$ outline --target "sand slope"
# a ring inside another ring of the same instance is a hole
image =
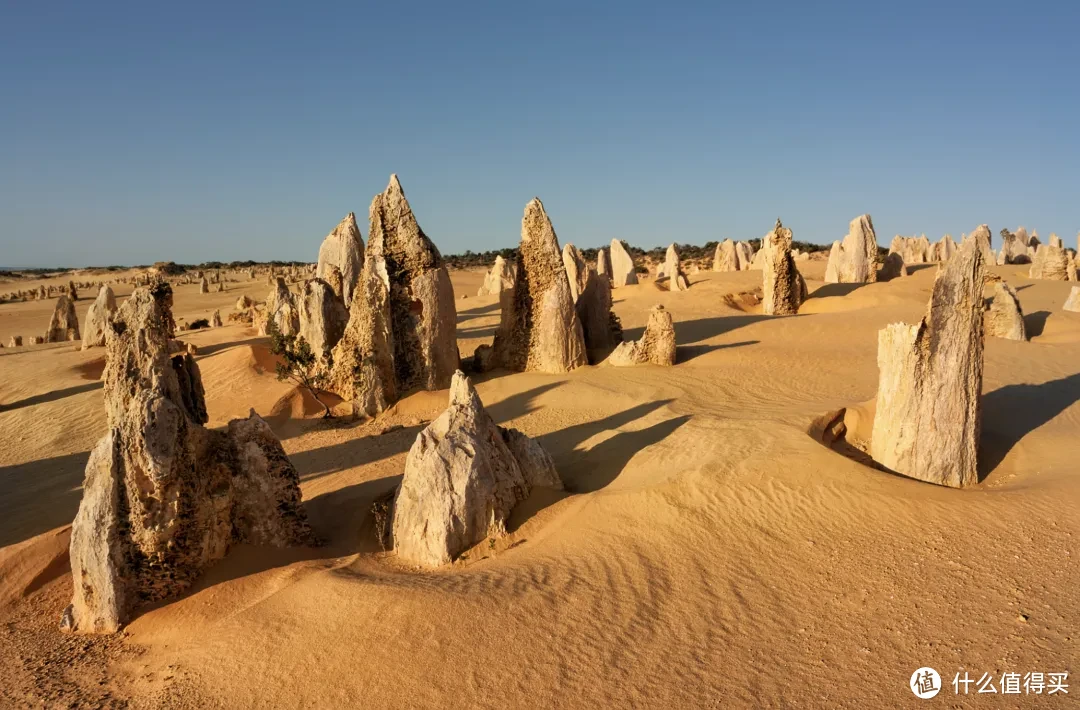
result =
[[[316,407],[273,376],[272,359],[250,329],[234,326],[194,334],[213,426],[254,408],[270,418],[301,475],[306,507],[326,547],[308,550],[237,549],[185,597],[143,613],[119,637],[73,641],[54,630],[70,592],[64,529],[78,506],[82,467],[103,426],[96,352],[62,346],[0,355],[0,615],[0,699],[10,704],[81,699],[186,707],[903,707],[920,703],[906,687],[911,671],[928,664],[950,680],[955,672],[1070,671],[1080,649],[1078,424],[1080,420],[1080,315],[1060,311],[1070,285],[1027,280],[1025,267],[995,267],[1019,292],[1032,342],[987,340],[982,483],[972,490],[954,491],[868,469],[819,445],[806,434],[812,420],[829,409],[870,400],[876,390],[876,331],[888,322],[918,320],[925,308],[935,267],[889,283],[822,286],[823,263],[802,262],[813,294],[795,318],[768,318],[731,295],[760,286],[760,272],[692,275],[690,292],[664,293],[650,283],[615,290],[615,306],[629,337],[637,337],[653,304],[662,303],[675,317],[679,364],[673,368],[585,368],[565,376],[494,372],[477,379],[477,390],[495,418],[541,438],[567,484],[566,494],[538,493],[515,512],[508,538],[479,546],[449,569],[422,573],[405,569],[375,545],[366,513],[371,500],[396,484],[417,431],[445,407],[445,393],[417,393],[372,423],[321,422]],[[483,274],[455,271],[461,355],[493,337],[498,300],[474,296]],[[195,286],[178,289],[177,311],[189,319],[240,293],[199,295]],[[955,698],[949,686],[946,702],[990,707],[975,696]],[[29,305],[0,306],[0,322]]]

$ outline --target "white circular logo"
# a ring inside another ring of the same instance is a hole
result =
[[[928,667],[923,667],[918,669],[911,675],[909,687],[916,696],[922,699],[927,699],[935,697],[941,689],[941,677],[935,669]]]

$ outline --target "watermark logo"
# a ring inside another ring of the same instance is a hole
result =
[[[940,676],[935,669],[928,667],[923,667],[918,669],[912,674],[909,686],[914,694],[919,698],[924,699],[929,699],[935,697],[940,691],[942,686]]]

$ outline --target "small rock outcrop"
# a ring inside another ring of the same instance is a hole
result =
[[[1014,289],[1003,281],[998,281],[995,285],[994,296],[985,316],[984,323],[985,333],[990,336],[1013,340],[1023,341],[1027,340],[1023,314],[1018,297]]]
[[[954,256],[958,248],[956,243],[950,234],[946,234],[934,246],[933,260],[939,262],[947,262]]]
[[[878,281],[888,281],[900,277],[904,277],[908,275],[907,268],[901,255],[896,252],[890,252],[885,259],[878,274]]]
[[[315,277],[330,284],[347,309],[352,302],[354,293],[362,273],[364,264],[364,243],[355,219],[355,214],[350,212],[324,240],[320,246]],[[334,280],[330,274],[332,269],[336,269],[340,275],[340,286],[335,288]]]
[[[602,248],[598,250],[597,257],[596,270],[599,275],[605,278],[610,285],[612,282],[612,266],[608,251]]]
[[[827,262],[824,278],[825,283],[839,283],[840,275],[840,263],[842,256],[842,246],[839,240],[833,242],[830,251]]]
[[[514,291],[503,293],[501,300],[501,322],[493,341],[497,361],[512,371],[567,372],[587,363],[582,327],[577,315],[569,282],[554,229],[539,199],[535,198],[525,207]]]
[[[611,278],[613,287],[617,288],[628,285],[633,285],[638,283],[637,275],[632,257],[621,241],[617,239],[612,239],[610,244]]]
[[[840,245],[839,251],[834,247],[830,252],[829,264],[835,265],[830,269],[828,263],[826,270],[826,283],[830,277],[837,279],[832,283],[868,283],[877,281],[878,247],[875,233],[870,215],[866,214],[853,219],[849,225],[849,231]]]
[[[955,257],[938,272],[926,315],[918,325],[894,323],[879,331],[878,348],[879,383],[870,454],[874,460],[890,470],[925,481],[953,487],[963,487],[977,482],[977,453],[979,440],[983,359],[983,313],[984,253],[977,241],[969,238]]]
[[[1047,244],[1039,244],[1029,270],[1029,278],[1036,279],[1067,281],[1077,281],[1076,265],[1064,248]]]
[[[200,279],[199,286],[199,294],[207,294],[210,292],[209,287],[209,282],[205,276]]]
[[[750,269],[755,255],[753,248],[748,242],[736,242],[736,251],[738,259],[738,270],[742,271]]]
[[[424,567],[435,567],[449,563],[476,544],[506,534],[506,522],[515,506],[530,495],[534,487],[545,487],[561,490],[563,486],[551,458],[538,442],[515,430],[498,427],[487,413],[470,381],[459,371],[454,374],[450,389],[449,407],[419,434],[407,456],[403,478],[394,499],[392,515],[393,546],[399,558]]]
[[[77,341],[81,339],[80,330],[74,303],[66,294],[61,294],[58,298],[43,342],[51,343]]]
[[[296,295],[291,292],[286,283],[284,277],[278,276],[275,280],[275,285],[268,295],[266,301],[266,311],[259,325],[259,335],[269,335],[272,323],[283,336],[297,335],[299,331],[299,311],[296,301]]]
[[[569,282],[572,299],[576,303],[581,293],[585,288],[588,278],[588,267],[581,253],[573,244],[568,243],[562,247],[562,258]]]
[[[591,266],[585,266],[586,274],[585,284],[577,299],[575,306],[578,320],[581,324],[584,342],[590,364],[595,364],[601,353],[605,353],[623,341],[621,322],[612,309],[612,288],[607,278],[600,275]]]
[[[453,286],[439,250],[420,227],[396,175],[392,175],[387,189],[373,198],[369,213],[369,240],[362,274],[353,297],[348,324],[334,351],[329,389],[350,402],[356,412],[373,416],[413,389],[435,390],[447,387],[460,362],[456,336],[456,310]]]
[[[629,366],[648,363],[664,366],[675,365],[677,349],[672,315],[661,305],[657,305],[651,310],[644,333],[639,340],[623,342],[612,352],[607,361],[611,366]]]
[[[246,295],[241,295],[235,303],[234,310],[239,311],[245,311],[254,305],[254,303],[251,298]]]
[[[208,565],[224,556],[233,543],[281,546],[310,543],[311,534],[301,500],[297,474],[266,422],[253,412],[247,419],[230,421],[227,431],[205,429],[207,416],[199,368],[190,354],[169,355],[172,332],[171,290],[167,284],[137,289],[116,313],[107,330],[107,365],[103,376],[108,432],[90,453],[80,507],[71,529],[70,557],[74,589],[72,603],[62,616],[61,629],[85,633],[114,633],[141,606],[176,596],[190,586]]]
[[[18,347],[22,347],[23,343],[23,337],[17,335],[11,337],[7,346],[13,348]]]
[[[712,270],[715,272],[730,272],[739,270],[739,255],[735,244],[731,239],[726,239],[717,245],[714,256]]]
[[[665,256],[665,261],[658,273],[657,278],[666,278],[670,291],[686,291],[689,287],[689,282],[682,268],[680,259],[674,243],[667,248]]]
[[[73,281],[69,281],[67,287],[67,293],[72,302],[77,302],[79,299],[78,292],[75,284]],[[1051,239],[1055,239],[1055,235],[1051,235]]]
[[[212,315],[210,322],[210,326],[215,328],[223,326],[220,310],[215,310]]]
[[[807,289],[805,281],[796,266],[791,253],[792,231],[784,227],[778,218],[773,231],[763,237],[761,253],[764,253],[762,266],[763,276],[763,312],[767,315],[792,315],[797,313],[800,306],[807,296]]]
[[[1080,286],[1075,286],[1071,288],[1070,293],[1063,307],[1063,310],[1074,312],[1080,312]],[[14,338],[12,346],[14,348]],[[21,344],[21,339],[19,339],[19,344]]]
[[[1030,263],[1031,259],[1028,253],[1028,238],[1026,233],[1011,233],[1007,229],[1003,229],[1000,234],[1002,238],[1002,247],[998,255],[997,260],[997,264],[1017,264]]]
[[[515,278],[514,268],[511,263],[499,255],[487,275],[483,284],[478,291],[477,296],[494,295],[499,295],[504,291],[510,291],[514,288]]]
[[[985,268],[997,262],[992,247],[992,236],[988,225],[983,224],[964,238],[963,242],[973,241],[982,253],[983,258],[982,262]]]
[[[88,309],[84,325],[82,349],[105,346],[105,339],[106,329],[111,318],[117,307],[114,293],[108,285],[104,285],[99,288],[97,297]]]
[[[890,244],[889,253],[898,253],[906,264],[917,264],[928,263],[933,260],[933,248],[926,236],[914,237],[904,237],[897,234]]]
[[[348,313],[335,292],[325,281],[315,278],[305,282],[300,298],[299,319],[299,334],[308,344],[322,366],[326,365],[332,351],[343,335],[348,319]]]

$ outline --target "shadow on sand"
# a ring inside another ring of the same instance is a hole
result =
[[[72,522],[79,507],[85,466],[91,452],[87,451],[0,468],[0,547],[17,543]]]
[[[26,407],[50,402],[102,388],[103,381],[96,381],[63,389],[32,396],[9,404],[0,403],[0,412],[12,411]]]
[[[1025,331],[1029,339],[1035,337],[1042,335],[1047,319],[1052,314],[1048,311],[1037,311],[1024,316]]]
[[[818,298],[837,297],[845,296],[867,285],[866,283],[829,283],[818,288],[809,294],[807,300]]]

